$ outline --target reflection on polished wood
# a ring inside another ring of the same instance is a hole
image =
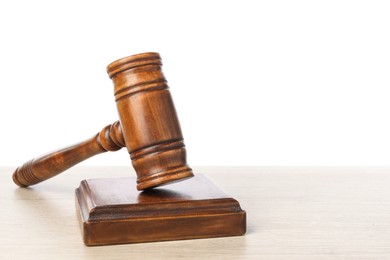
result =
[[[228,194],[238,200],[241,206],[248,214],[246,235],[229,237],[144,243],[97,247],[86,247],[83,243],[75,209],[74,191],[79,185],[81,179],[100,178],[129,177],[129,167],[77,167],[47,182],[25,189],[17,188],[10,178],[15,167],[0,168],[0,203],[2,210],[0,216],[0,259],[155,259],[322,259],[390,259],[390,167],[193,167],[195,173],[200,172],[206,175]],[[168,190],[169,186],[161,188]]]

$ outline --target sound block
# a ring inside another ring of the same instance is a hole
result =
[[[80,187],[76,189],[76,206],[81,226],[84,243],[89,246],[120,244],[159,241],[206,238],[243,235],[246,231],[246,213],[240,207],[239,202],[228,196],[222,191],[205,176],[201,174],[197,174],[192,178],[185,181],[172,184],[163,188],[157,188],[140,192],[136,188],[136,179],[131,177],[126,178],[92,179],[81,181]]]

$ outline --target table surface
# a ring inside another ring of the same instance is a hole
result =
[[[180,259],[358,259],[390,259],[390,167],[194,167],[195,172],[204,173],[226,192],[239,201],[242,207],[247,213],[247,232],[246,236],[161,242],[95,247],[84,246],[76,213],[74,199],[74,191],[82,179],[122,177],[135,174],[127,167],[76,167],[45,182],[26,189],[17,187],[12,181],[11,176],[14,168],[2,167],[0,177],[0,204],[2,210],[0,216],[0,259]]]

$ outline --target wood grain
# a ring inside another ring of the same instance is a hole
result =
[[[37,184],[55,176],[83,161],[98,154],[109,151],[116,151],[125,146],[121,128],[119,122],[117,121],[110,125],[106,126],[97,134],[87,140],[71,146],[60,149],[31,160],[16,169],[12,176],[14,183],[22,187],[26,187]]]
[[[195,177],[185,182],[174,183],[165,188],[150,189],[140,192],[132,187],[135,180],[131,177],[125,178],[94,179],[84,180],[76,190],[76,206],[82,229],[83,242],[89,246],[177,240],[234,236],[246,234],[246,213],[241,209],[239,202],[222,191],[204,175],[198,173]]]
[[[246,236],[136,244],[102,247],[84,247],[74,205],[74,190],[80,183],[80,174],[85,178],[129,177],[129,167],[75,167],[66,174],[27,189],[18,189],[9,178],[12,173],[13,168],[1,168],[0,181],[0,203],[2,210],[0,217],[0,259],[187,259],[372,259],[390,259],[390,167],[194,167],[194,171],[206,174],[220,187],[240,202],[241,207],[248,213],[247,225],[248,229]]]
[[[142,190],[183,180],[193,177],[193,173],[186,160],[186,151],[179,122],[171,95],[164,75],[161,68],[162,64],[159,53],[148,52],[134,55],[120,59],[108,65],[107,71],[114,84],[114,93],[119,115],[120,121],[106,127],[95,136],[83,142],[56,151],[31,160],[15,170],[13,177],[14,182],[21,187],[25,187],[36,184],[55,176],[82,161],[105,151],[115,151],[126,146],[137,175],[137,189]]]
[[[107,71],[114,84],[114,93],[126,146],[131,158],[132,164],[137,174],[137,189],[141,190],[193,177],[192,169],[186,163],[186,151],[178,118],[165,76],[162,71],[162,62],[159,53],[149,52],[134,55],[120,59],[112,63],[107,67]]]

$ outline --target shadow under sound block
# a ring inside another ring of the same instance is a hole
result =
[[[140,192],[134,187],[135,179],[131,177],[125,178],[95,179],[84,180],[80,183],[80,187],[76,189],[76,206],[81,226],[84,243],[88,246],[119,244],[174,240],[207,238],[244,235],[246,231],[246,213],[241,208],[238,201],[228,196],[203,174],[197,174],[192,179],[168,185],[164,187],[147,190]]]

